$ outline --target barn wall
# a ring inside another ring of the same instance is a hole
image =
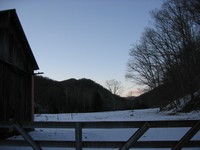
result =
[[[26,49],[24,48],[22,43],[20,41],[18,37],[17,39],[16,31],[11,27],[9,32],[8,33],[7,29],[0,28],[0,59],[19,68],[24,71],[29,73],[33,72],[33,68],[32,63],[29,56],[28,57],[28,53],[26,53]]]
[[[0,62],[1,60],[0,67],[0,77],[1,75],[0,84],[0,101],[1,105],[0,107],[2,107],[0,111],[1,112],[0,119],[3,120],[7,120],[11,118],[18,120],[30,121],[30,118],[32,114],[31,99],[31,80],[32,72],[28,58],[28,57],[25,52],[25,51],[17,38],[14,31],[11,28],[10,32],[6,32],[8,31],[1,28],[0,29]]]
[[[33,84],[32,78],[34,71],[38,69],[38,66],[33,55],[19,20],[15,10],[9,10],[7,11],[0,11],[0,121],[8,121],[12,119],[19,121],[33,121],[34,110],[33,91]],[[3,132],[5,131],[0,131],[0,138]]]
[[[31,78],[33,73],[33,69],[32,62],[29,55],[28,56],[27,50],[22,40],[19,36],[19,31],[16,26],[11,20],[10,15],[6,15],[0,18],[0,32],[0,121],[7,121],[10,119],[14,119],[20,121],[31,121],[33,117],[31,92],[32,88],[31,84]]]
[[[1,60],[5,60],[5,56],[8,54],[6,54],[9,50],[8,51],[9,46],[8,39],[8,35],[6,31],[7,30],[5,30],[2,28],[0,28],[0,58]]]
[[[0,102],[2,106],[1,111],[1,121],[8,121],[12,119],[19,121],[31,121],[32,117],[31,98],[31,75],[22,71],[15,67],[2,61],[0,61],[0,65],[1,69],[0,71],[1,79],[0,91],[1,89],[0,98],[1,96]]]
[[[2,64],[0,60],[0,121],[4,120],[5,118],[4,119],[5,109],[5,105],[4,107],[5,103],[3,99],[4,95],[3,97],[3,88],[4,80],[3,75],[4,77],[3,72],[3,62]]]

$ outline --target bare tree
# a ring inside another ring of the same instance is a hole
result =
[[[191,95],[193,94],[195,87],[195,83],[199,76],[200,68],[199,70],[200,62],[200,23],[199,11],[200,2],[196,0],[166,0],[161,9],[159,10],[152,11],[152,17],[154,22],[153,26],[146,28],[146,29],[141,39],[139,44],[137,44],[131,49],[130,54],[130,58],[128,62],[128,71],[126,77],[130,79],[135,79],[141,84],[147,85],[151,90],[158,86],[167,82],[175,86],[181,93],[190,91]]]
[[[185,9],[185,10],[189,11],[190,14],[193,19],[196,23],[200,25],[200,1],[198,0],[184,0],[183,2],[183,6]]]
[[[118,95],[120,95],[123,91],[123,87],[120,81],[118,81],[114,79],[110,80],[107,80],[105,85],[111,93]]]
[[[147,36],[145,35],[143,35],[142,39],[140,44],[136,45],[135,46],[130,52],[129,54],[131,57],[127,65],[128,65],[128,71],[126,75],[126,78],[136,80],[138,84],[146,85],[151,89],[152,89],[160,85],[161,84],[161,80],[163,75],[162,70],[162,65],[160,65],[161,61],[155,53],[152,53],[152,49],[149,43],[148,44]]]

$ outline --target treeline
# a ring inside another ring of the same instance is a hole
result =
[[[52,80],[48,78],[40,76],[35,76],[35,113],[60,113],[83,112],[90,112],[109,111],[129,109],[138,108],[140,107],[134,105],[132,100],[126,99],[113,94],[108,90],[91,80],[87,79],[82,79],[78,80],[74,79],[65,80],[60,82]]]
[[[199,89],[200,85],[200,0],[166,0],[162,6],[160,10],[156,10],[151,13],[153,21],[151,26],[146,28],[141,38],[140,42],[133,47],[130,52],[130,59],[128,63],[128,72],[126,76],[127,78],[137,80],[138,83],[145,85],[151,90],[154,90],[150,92],[152,96],[145,94],[139,98],[144,99],[144,97],[153,98],[150,100],[166,99],[166,102],[174,100],[187,94],[190,94],[193,99],[194,97],[194,92]]]

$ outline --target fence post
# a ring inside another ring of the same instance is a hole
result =
[[[80,122],[76,122],[76,123],[75,127],[76,125],[75,130],[75,134],[76,146],[76,150],[82,150],[82,124]]]

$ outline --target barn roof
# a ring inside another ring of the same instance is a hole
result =
[[[38,70],[39,68],[35,58],[33,54],[27,39],[21,24],[19,19],[18,17],[15,9],[9,9],[11,10],[6,10],[0,11],[0,15],[4,15],[8,14],[8,15],[10,18],[11,23],[13,24],[15,28],[20,40],[25,48],[25,52],[27,53],[29,57],[31,62],[32,62],[33,68],[34,70]]]

